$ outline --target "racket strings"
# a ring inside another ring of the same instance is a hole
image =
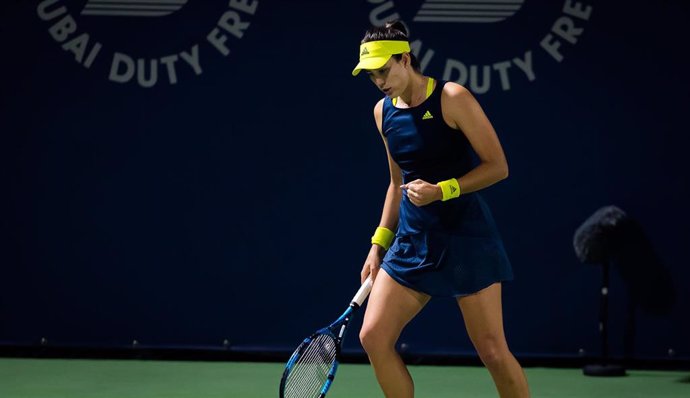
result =
[[[318,335],[313,339],[303,351],[301,355],[291,370],[286,380],[285,389],[285,398],[295,398],[318,397],[327,379],[331,368],[336,359],[337,345],[335,340],[332,336],[326,335]]]

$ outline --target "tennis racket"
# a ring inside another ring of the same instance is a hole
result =
[[[341,356],[341,348],[347,326],[353,314],[362,304],[370,293],[373,281],[368,277],[353,298],[349,306],[339,318],[328,326],[317,331],[302,342],[294,352],[287,363],[281,379],[279,394],[280,398],[324,398],[334,379]]]

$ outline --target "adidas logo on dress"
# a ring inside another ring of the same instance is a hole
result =
[[[423,116],[422,118],[423,120],[432,119],[433,117],[431,113],[427,110]]]

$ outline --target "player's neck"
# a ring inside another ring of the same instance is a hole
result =
[[[411,76],[410,81],[407,87],[399,97],[398,104],[409,107],[415,107],[422,103],[426,98],[427,85],[428,77],[422,75],[414,72]]]

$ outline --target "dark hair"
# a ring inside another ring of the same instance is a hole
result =
[[[402,21],[398,20],[387,21],[384,26],[373,26],[367,30],[361,43],[384,40],[399,41],[409,41],[407,29]],[[419,61],[416,58],[413,53],[410,52],[411,62],[411,66],[416,72],[421,73]],[[402,58],[402,54],[396,54],[391,56],[399,62]]]

